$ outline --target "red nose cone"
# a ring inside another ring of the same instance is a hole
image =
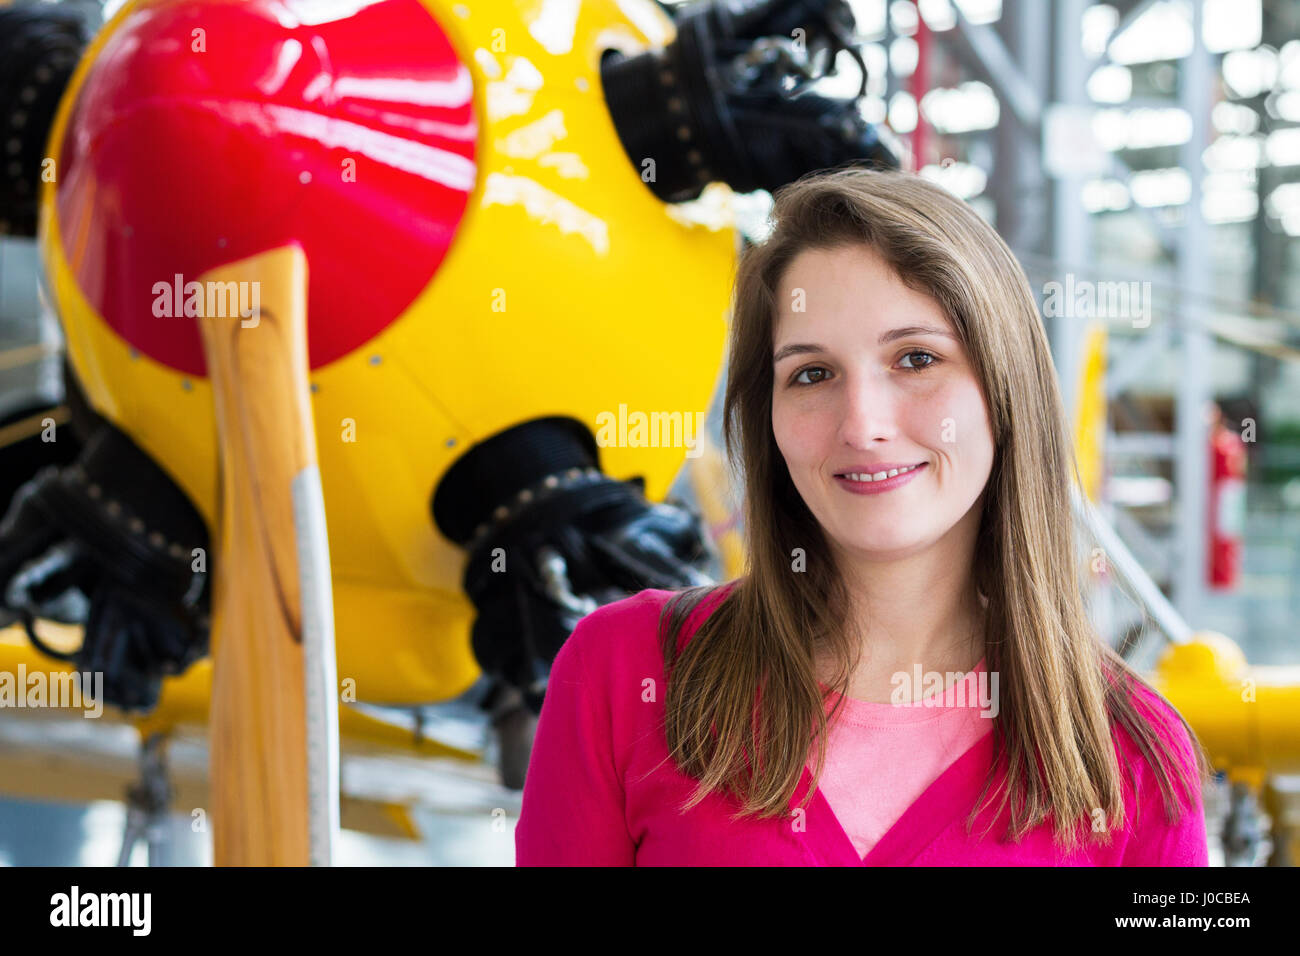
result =
[[[389,325],[430,281],[451,243],[476,179],[472,77],[434,18],[415,0],[167,2],[135,11],[103,48],[73,107],[58,166],[57,211],[64,250],[84,295],[126,342],[176,370],[201,376],[207,370],[195,319],[154,316],[155,284],[193,281],[210,268],[295,241],[309,260],[309,354],[313,369],[349,353]]]

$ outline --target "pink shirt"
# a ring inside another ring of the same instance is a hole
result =
[[[1122,728],[1115,732],[1116,755],[1135,777],[1142,816],[1134,822],[1134,792],[1125,779],[1126,827],[1105,847],[1090,845],[1065,856],[1054,844],[1049,820],[1014,844],[999,841],[1006,814],[994,821],[989,808],[982,811],[969,835],[965,823],[980,794],[993,756],[993,734],[984,734],[926,785],[916,783],[930,772],[908,773],[909,787],[925,787],[870,848],[864,859],[819,785],[804,808],[799,807],[812,780],[806,767],[784,818],[730,820],[738,805],[714,792],[685,814],[678,810],[697,783],[680,771],[670,758],[663,729],[664,672],[656,634],[660,609],[674,592],[647,590],[600,608],[582,620],[555,659],[539,723],[515,833],[517,865],[1197,865],[1209,865],[1200,791],[1175,825],[1167,822],[1155,776]],[[838,804],[859,841],[869,840],[892,811],[867,811],[866,826],[841,795]],[[1166,732],[1185,766],[1193,766],[1191,743],[1174,716],[1176,730]],[[720,595],[714,594],[687,624],[685,641]],[[1168,715],[1174,715],[1171,706],[1139,688]]]
[[[992,729],[992,709],[981,705],[996,689],[989,684],[984,659],[971,672],[941,693],[926,694],[912,707],[845,698],[829,728],[827,755],[818,787],[862,858],[941,773]],[[811,749],[807,767],[811,771],[815,765],[815,749]],[[826,708],[828,715],[838,694],[831,693]]]

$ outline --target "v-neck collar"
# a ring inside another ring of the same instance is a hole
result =
[[[809,842],[823,862],[831,865],[898,866],[908,865],[954,820],[968,815],[981,791],[993,755],[993,733],[992,728],[940,774],[904,812],[863,858],[859,854],[819,786],[813,794],[806,809],[806,834]],[[811,783],[812,772],[805,766],[800,784],[790,802],[792,812],[802,799]]]

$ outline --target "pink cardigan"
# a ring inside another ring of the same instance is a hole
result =
[[[1208,866],[1204,813],[1199,792],[1176,825],[1168,824],[1154,774],[1122,728],[1114,734],[1121,764],[1136,768],[1142,817],[1134,824],[1133,790],[1125,783],[1126,828],[1105,847],[1089,847],[1064,856],[1053,844],[1049,820],[1015,844],[999,842],[1006,811],[985,837],[980,834],[992,815],[986,807],[969,836],[964,825],[980,794],[994,749],[991,730],[938,776],[862,859],[818,788],[805,808],[798,808],[812,780],[806,766],[785,818],[730,820],[739,804],[714,793],[683,815],[677,809],[696,785],[670,759],[663,730],[664,670],[656,633],[660,609],[675,592],[649,589],[600,608],[582,620],[555,659],[538,726],[515,835],[517,865],[1109,865]],[[1140,690],[1174,720],[1171,736],[1185,765],[1192,767],[1191,743],[1169,704]],[[714,593],[687,623],[686,640],[719,598]]]

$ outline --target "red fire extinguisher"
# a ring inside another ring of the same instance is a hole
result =
[[[1209,584],[1212,589],[1224,590],[1234,588],[1240,575],[1245,523],[1245,480],[1246,458],[1245,444],[1241,436],[1227,428],[1219,418],[1210,428],[1211,461],[1209,507]]]

